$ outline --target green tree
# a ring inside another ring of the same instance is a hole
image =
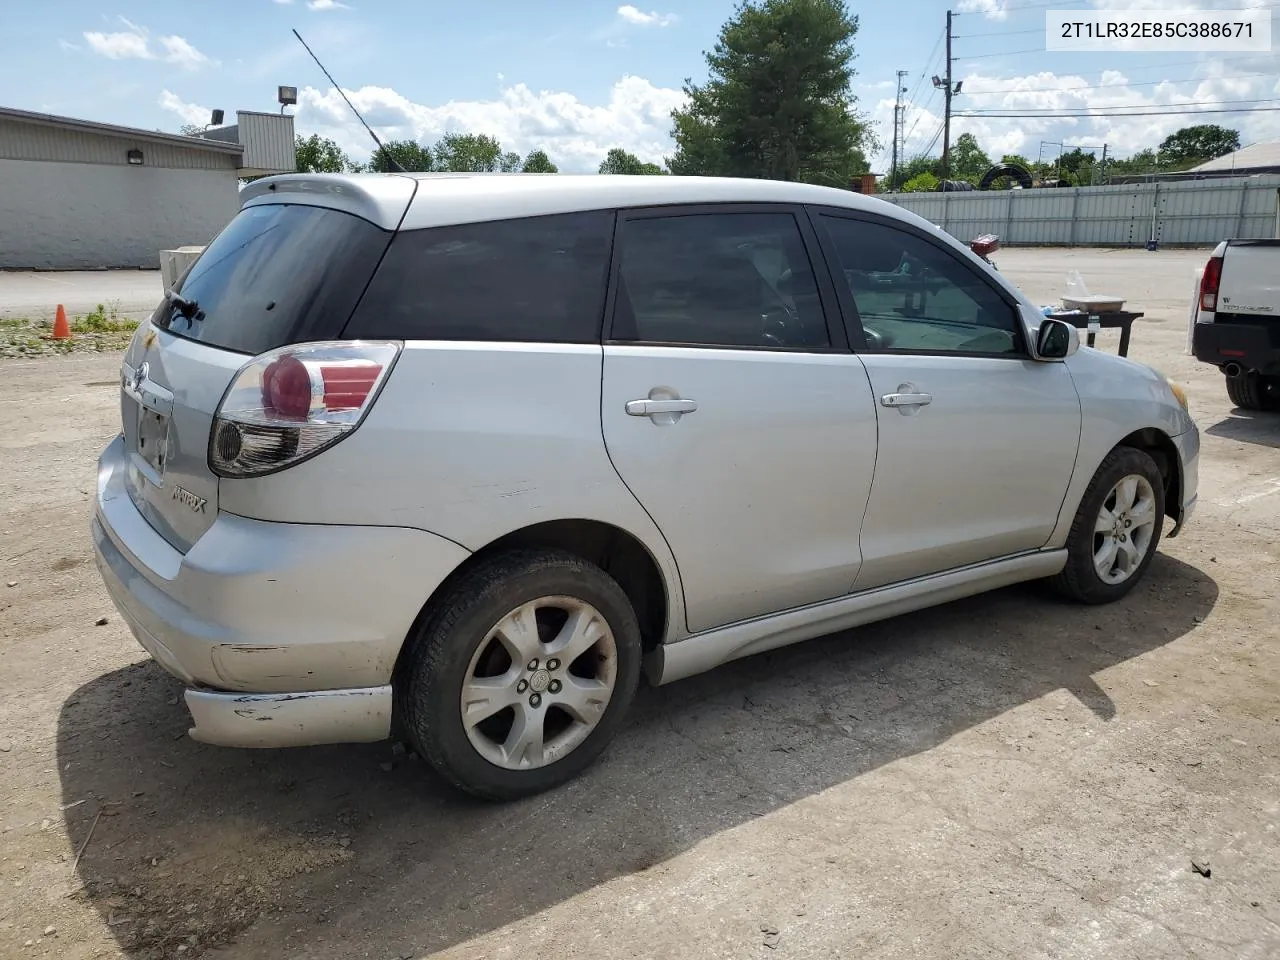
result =
[[[1239,132],[1214,124],[1203,124],[1185,127],[1166,137],[1159,147],[1158,155],[1161,165],[1167,168],[1180,169],[1222,156],[1241,148]]]
[[[1108,160],[1109,173],[1120,175],[1136,175],[1156,172],[1159,167],[1159,159],[1155,151],[1149,148],[1138,152],[1125,159]]]
[[[472,134],[448,133],[438,141],[432,149],[435,170],[454,172],[515,172],[521,170],[521,158],[515,152],[504,152],[498,140],[486,134]]]
[[[931,172],[924,171],[907,180],[902,187],[902,192],[931,192],[936,190],[940,182],[939,178]]]
[[[540,149],[535,149],[526,156],[520,171],[527,173],[558,173],[558,167],[550,159],[546,152]]]
[[[967,132],[960,135],[950,149],[949,156],[949,166],[952,179],[962,179],[977,185],[985,173],[992,165],[989,157],[981,148],[975,136]]]
[[[621,148],[612,148],[598,167],[599,174],[620,175],[659,175],[664,172],[661,167],[654,163],[641,161],[637,156]]]
[[[867,126],[855,111],[856,101],[850,92],[858,18],[850,14],[843,0],[742,0],[731,19],[723,25],[713,50],[705,54],[710,76],[703,86],[686,81],[687,107],[672,112],[676,152],[667,162],[672,173],[738,176],[846,185],[849,176],[866,168],[865,151],[877,145]]]
[[[313,134],[308,137],[297,136],[295,144],[296,172],[329,173],[355,172],[359,166],[352,162],[335,141]]]
[[[412,139],[401,141],[388,141],[380,148],[374,151],[369,163],[369,170],[377,172],[393,172],[394,168],[389,160],[394,159],[405,172],[427,172],[434,169],[434,160],[431,150],[422,146]]]
[[[904,190],[906,183],[926,173],[934,177],[936,181],[941,172],[941,162],[939,158],[921,155],[905,161],[899,164],[896,178],[892,183],[888,183],[889,178],[886,178],[886,190]]]
[[[198,137],[204,132],[205,127],[199,124],[189,124],[185,123],[180,126],[179,131],[181,135],[189,137]]]

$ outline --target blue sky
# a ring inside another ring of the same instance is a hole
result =
[[[216,5],[134,0],[66,0],[29,4],[10,0],[0,18],[0,90],[4,105],[175,132],[183,122],[205,121],[209,108],[274,110],[277,84],[299,86],[298,131],[335,137],[356,158],[367,155],[370,141],[289,31],[296,26],[382,136],[431,141],[450,129],[489,133],[520,153],[541,146],[566,170],[592,170],[609,147],[622,146],[656,162],[671,151],[668,115],[686,77],[705,78],[703,51],[713,46],[719,26],[733,14],[733,0],[563,0],[540,4],[490,0],[461,3],[436,0],[224,0]],[[1108,145],[1113,155],[1127,155],[1192,122],[1218,122],[1241,129],[1243,142],[1280,139],[1280,111],[1197,117],[1169,115],[1171,106],[1272,99],[1280,107],[1280,54],[1127,53],[1104,55],[1044,52],[1044,0],[956,0],[955,79],[965,79],[955,110],[1150,108],[1154,116],[1086,119],[957,118],[952,135],[971,129],[990,153],[1053,154],[1060,144]],[[887,146],[875,166],[887,168],[895,69],[908,70],[907,155],[937,149],[942,104],[928,77],[941,71],[944,0],[900,0],[896,3],[850,4],[860,19],[854,92]],[[1280,0],[1074,0],[1054,8],[1279,7]]]

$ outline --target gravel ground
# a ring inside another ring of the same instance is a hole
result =
[[[176,683],[148,661],[115,615],[93,567],[87,527],[96,453],[118,427],[117,354],[0,361],[0,943],[0,957],[473,958],[792,957],[796,958],[1262,960],[1280,955],[1280,418],[1230,410],[1219,374],[1185,356],[1185,309],[1200,252],[1010,250],[996,255],[1001,269],[1043,303],[1061,294],[1064,271],[1077,267],[1095,292],[1120,294],[1148,315],[1135,326],[1132,354],[1185,384],[1204,439],[1199,513],[1180,538],[1165,542],[1143,585],[1120,604],[1093,610],[1059,603],[1031,584],[763,655],[640,696],[633,719],[603,761],[580,780],[553,794],[498,808],[460,799],[390,744],[265,752],[222,750],[190,741]]]

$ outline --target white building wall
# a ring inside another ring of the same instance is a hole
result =
[[[0,159],[0,269],[90,269],[120,267],[158,268],[159,250],[192,244],[207,244],[239,210],[238,180],[234,169],[191,169]]]

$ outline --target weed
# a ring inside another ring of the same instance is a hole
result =
[[[115,333],[132,331],[138,326],[138,322],[127,318],[122,318],[119,313],[118,304],[112,304],[109,309],[100,302],[93,311],[84,316],[78,316],[70,324],[73,333]]]

